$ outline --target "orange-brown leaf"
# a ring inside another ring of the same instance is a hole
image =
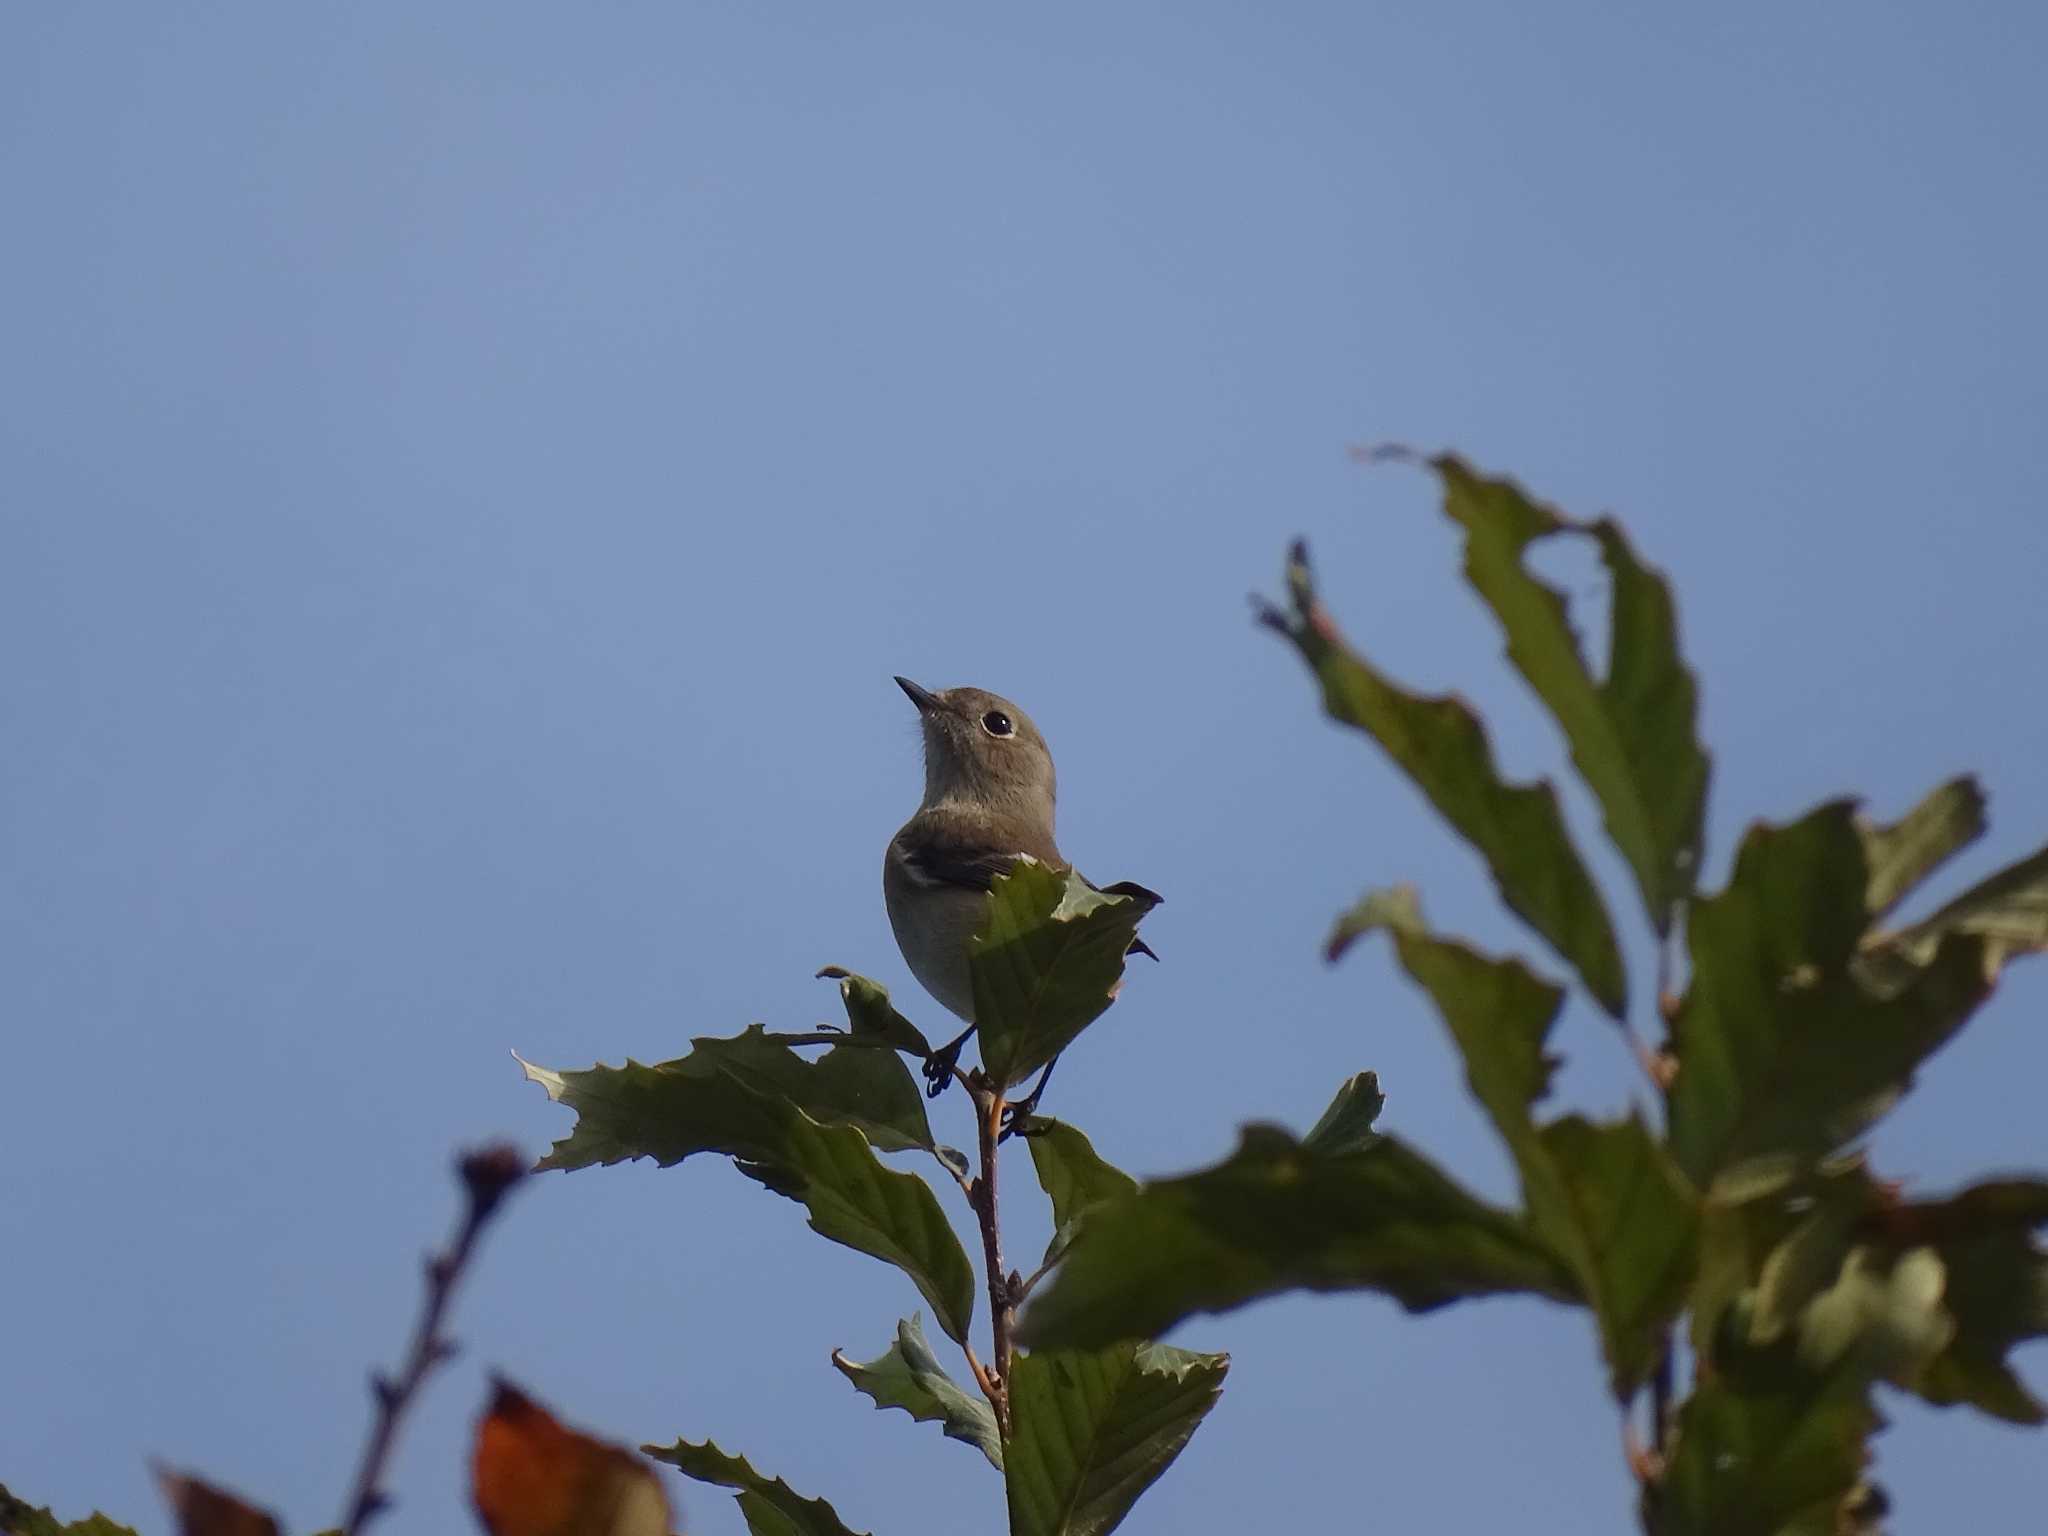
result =
[[[159,1466],[154,1469],[157,1482],[178,1519],[181,1536],[280,1536],[278,1525],[272,1516],[209,1484]]]
[[[562,1426],[547,1411],[501,1379],[479,1428],[473,1463],[473,1497],[481,1520],[492,1536],[669,1536],[672,1515],[656,1472],[646,1461],[624,1448],[595,1440]]]

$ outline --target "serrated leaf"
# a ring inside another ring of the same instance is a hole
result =
[[[1093,1352],[1036,1351],[1017,1357],[1011,1383],[1013,1434],[1008,1449],[1007,1491],[1012,1536],[1099,1536],[1116,1528],[1138,1498],[1171,1464],[1217,1399],[1230,1363],[1228,1356],[1126,1342]]]
[[[1029,1147],[1039,1182],[1052,1203],[1054,1231],[1043,1262],[1047,1265],[1056,1262],[1071,1244],[1083,1213],[1103,1202],[1135,1192],[1137,1181],[1100,1158],[1084,1134],[1068,1123],[1048,1118],[1033,1118],[1023,1138]]]
[[[1507,656],[1557,720],[1579,773],[1601,806],[1606,830],[1634,874],[1653,928],[1667,934],[1677,905],[1692,892],[1702,839],[1709,761],[1696,736],[1697,682],[1679,654],[1673,599],[1663,576],[1639,562],[1620,527],[1610,518],[1580,523],[1532,500],[1510,480],[1480,476],[1453,455],[1428,459],[1444,487],[1444,512],[1465,531],[1465,575],[1497,617],[1507,637]],[[1612,583],[1608,676],[1596,682],[1581,650],[1563,595],[1531,574],[1523,560],[1531,544],[1567,532],[1595,540]]]
[[[1426,931],[1412,893],[1376,893],[1340,919],[1331,951],[1380,926],[1389,929],[1402,968],[1428,994],[1463,1060],[1468,1084],[1510,1150],[1520,1175],[1530,1228],[1572,1271],[1598,1319],[1615,1395],[1627,1401],[1657,1362],[1669,1325],[1683,1309],[1694,1271],[1699,1202],[1657,1138],[1634,1116],[1600,1125],[1575,1115],[1539,1126],[1532,1107],[1547,1094],[1556,1062],[1545,1048],[1565,995],[1517,960],[1498,960]]]
[[[544,1169],[575,1169],[645,1157],[667,1166],[701,1151],[729,1155],[748,1176],[808,1207],[812,1228],[828,1238],[896,1265],[914,1281],[950,1338],[964,1340],[973,1313],[974,1275],[963,1248],[926,1182],[882,1165],[860,1130],[851,1125],[822,1125],[786,1098],[760,1091],[698,1055],[654,1068],[637,1064],[560,1072],[520,1062],[528,1077],[578,1113],[577,1125],[538,1165]]]
[[[1380,1137],[1366,1148],[1339,1156],[1309,1152],[1283,1128],[1251,1124],[1230,1159],[1202,1172],[1153,1182],[1095,1208],[1046,1288],[1028,1305],[1019,1332],[1024,1343],[1090,1349],[1127,1337],[1154,1337],[1192,1313],[1225,1311],[1288,1290],[1376,1289],[1416,1312],[1483,1295],[1531,1293],[1571,1302],[1581,1299],[1572,1273],[1516,1214],[1486,1205],[1397,1138]]]
[[[1375,1073],[1368,1071],[1356,1074],[1345,1082],[1317,1122],[1302,1139],[1302,1151],[1312,1155],[1337,1156],[1366,1149],[1378,1138],[1373,1126],[1386,1101]]]
[[[5,1484],[0,1484],[0,1531],[10,1536],[138,1536],[134,1528],[123,1525],[98,1512],[72,1522],[62,1522],[46,1507],[33,1507],[9,1490]]]
[[[1120,984],[1126,953],[1150,904],[1136,896],[1098,891],[1079,875],[1021,857],[1007,874],[994,879],[988,919],[971,942],[970,967],[983,1068],[1003,1089],[1019,1082],[1052,1059],[1108,1008]]]
[[[923,1335],[918,1315],[899,1322],[896,1340],[884,1354],[867,1363],[856,1363],[835,1350],[832,1364],[880,1408],[901,1408],[919,1422],[939,1422],[943,1434],[978,1448],[999,1472],[1004,1464],[1001,1436],[991,1407],[981,1398],[959,1387],[943,1369]]]
[[[1688,925],[1693,980],[1672,1030],[1679,1066],[1670,1094],[1670,1141],[1680,1166],[1696,1186],[1721,1192],[1765,1193],[1875,1123],[1910,1085],[1917,1065],[1956,1032],[1989,992],[1984,938],[1968,932],[1944,931],[1924,964],[1888,996],[1872,992],[1853,965],[1867,918],[1868,871],[1852,802],[1838,800],[1785,827],[1758,825],[1744,839],[1726,889],[1692,904]]]
[[[1509,785],[1499,774],[1484,727],[1471,709],[1456,697],[1415,695],[1395,685],[1349,646],[1316,596],[1303,545],[1294,546],[1288,572],[1292,611],[1261,605],[1261,620],[1291,640],[1321,684],[1327,714],[1372,736],[1486,863],[1506,904],[1572,964],[1590,991],[1615,1018],[1625,1017],[1627,983],[1613,929],[1596,887],[1565,828],[1554,789],[1548,781]]]
[[[887,989],[877,982],[837,966],[826,966],[816,973],[818,979],[830,979],[837,982],[853,1034],[876,1036],[896,1049],[926,1059],[933,1053],[928,1038],[893,1007]]]
[[[1975,940],[1989,982],[2010,959],[2048,949],[2048,847],[1981,881],[1928,918],[1896,933],[1868,937],[1857,962],[1858,975],[1869,985],[1888,995],[1914,984],[1937,964],[1946,946],[1959,939]]]
[[[564,1426],[539,1404],[499,1377],[478,1428],[472,1456],[472,1500],[488,1536],[668,1536],[673,1516],[660,1480],[653,1468],[625,1448],[600,1441]]]
[[[819,1123],[853,1125],[880,1151],[936,1150],[922,1091],[896,1051],[851,1044],[836,1045],[810,1060],[756,1024],[737,1037],[701,1037],[693,1041],[690,1055],[670,1065],[687,1072],[706,1073],[723,1070],[760,1091],[789,1101]]]
[[[802,1498],[780,1478],[770,1479],[754,1470],[744,1457],[729,1456],[709,1440],[696,1444],[680,1439],[670,1447],[642,1446],[643,1453],[677,1468],[692,1479],[734,1490],[737,1502],[752,1536],[859,1536],[844,1525],[831,1504],[822,1498]]]
[[[1880,826],[1858,817],[1868,871],[1866,906],[1873,921],[1884,916],[1951,856],[1981,835],[1985,828],[1985,796],[1973,777],[1964,775],[1937,787],[1896,823]]]

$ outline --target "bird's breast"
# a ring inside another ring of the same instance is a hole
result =
[[[893,843],[885,860],[883,879],[885,901],[895,939],[914,977],[941,1005],[964,1021],[972,1024],[974,1012],[968,944],[988,916],[988,894],[966,887],[922,882],[904,865]]]

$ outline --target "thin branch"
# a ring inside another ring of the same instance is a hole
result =
[[[991,1398],[1001,1437],[1007,1442],[1012,1428],[1008,1390],[1014,1351],[1012,1340],[1015,1300],[1002,1262],[999,1219],[997,1172],[1004,1096],[977,1073],[968,1080],[976,1114],[980,1171],[970,1193],[981,1234],[991,1315],[992,1356],[987,1373],[995,1388]]]
[[[433,1369],[453,1357],[456,1347],[439,1332],[454,1287],[469,1262],[481,1232],[508,1193],[526,1172],[526,1159],[516,1148],[502,1142],[464,1154],[457,1163],[468,1201],[462,1221],[450,1248],[427,1259],[425,1301],[413,1333],[404,1368],[395,1380],[379,1372],[371,1376],[376,1415],[342,1523],[343,1536],[356,1536],[392,1502],[380,1488],[385,1466],[394,1447],[399,1423]]]
[[[1650,1447],[1660,1459],[1664,1456],[1669,1428],[1670,1405],[1674,1388],[1674,1366],[1671,1339],[1666,1331],[1658,1361],[1651,1375],[1650,1422]]]
[[[1668,1094],[1676,1068],[1675,1059],[1667,1048],[1651,1046],[1631,1023],[1624,1021],[1621,1027],[1636,1062],[1651,1086],[1657,1090],[1660,1098]]]
[[[1658,1015],[1664,1026],[1665,1038],[1654,1046],[1647,1045],[1631,1028],[1630,1034],[1639,1060],[1646,1074],[1661,1096],[1668,1095],[1677,1070],[1677,1061],[1670,1038],[1682,1000],[1676,992],[1677,925],[1675,921],[1672,932],[1657,936],[1655,998]],[[1682,916],[1681,906],[1675,915]]]
[[[1668,1017],[1673,1005],[1667,1001],[1673,991],[1674,945],[1670,934],[1658,935],[1657,945],[1656,994],[1660,1015]]]
[[[978,1357],[970,1341],[962,1341],[962,1349],[974,1379],[993,1409],[997,1405],[1000,1389]]]

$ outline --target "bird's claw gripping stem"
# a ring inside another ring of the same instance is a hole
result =
[[[958,1063],[965,1046],[974,1033],[974,1026],[971,1026],[949,1043],[935,1050],[924,1062],[922,1068],[928,1098],[936,1098],[944,1091],[958,1071]]]

